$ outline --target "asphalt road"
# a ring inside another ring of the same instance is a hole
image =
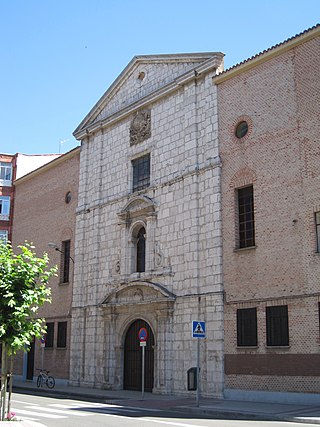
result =
[[[66,398],[36,396],[28,394],[20,394],[14,393],[12,399],[12,410],[18,418],[33,420],[48,427],[100,427],[104,426],[111,427],[191,427],[271,427],[269,426],[293,427],[312,426],[312,424],[301,424],[295,423],[257,420],[233,419],[213,419],[209,417],[200,417],[193,415],[180,413],[172,411],[161,411],[159,410],[107,404],[96,402],[87,402],[79,400],[74,400]]]

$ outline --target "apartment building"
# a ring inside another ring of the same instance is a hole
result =
[[[13,196],[13,187],[12,183],[13,179],[13,172],[14,174],[13,165],[14,155],[4,154],[0,154],[0,239],[6,241],[11,238],[11,230],[10,215],[11,207]]]

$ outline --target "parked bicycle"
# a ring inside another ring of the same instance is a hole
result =
[[[36,369],[40,372],[37,379],[37,386],[38,388],[44,385],[42,384],[45,384],[48,388],[52,389],[55,385],[55,380],[53,376],[49,376],[49,372],[48,370],[40,369]]]

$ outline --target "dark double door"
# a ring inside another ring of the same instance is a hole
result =
[[[142,391],[142,350],[138,336],[139,330],[145,327],[148,333],[147,343],[145,349],[145,381],[144,390],[152,392],[154,377],[154,337],[151,329],[148,323],[141,319],[138,319],[130,325],[125,338],[124,355],[124,389],[129,390]]]

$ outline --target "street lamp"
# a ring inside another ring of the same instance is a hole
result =
[[[65,255],[65,252],[61,250],[57,244],[53,242],[49,242],[48,245],[48,247],[52,248],[61,253],[64,255]],[[73,263],[74,265],[74,260],[69,254],[69,257]]]

